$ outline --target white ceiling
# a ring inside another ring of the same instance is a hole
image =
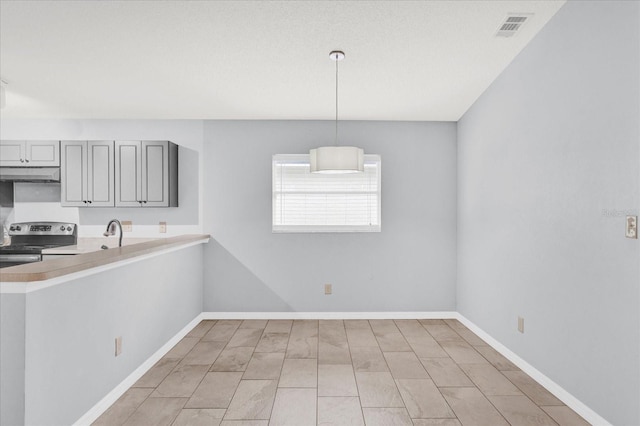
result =
[[[344,50],[347,58],[340,63],[339,92],[340,119],[386,120],[458,120],[480,95],[565,2],[560,1],[223,1],[0,1],[0,74],[7,83],[6,107],[1,112],[2,118],[153,118],[232,119],[333,119],[335,112],[335,64],[327,55],[334,49]],[[533,18],[512,38],[497,38],[494,34],[508,13],[534,13]]]

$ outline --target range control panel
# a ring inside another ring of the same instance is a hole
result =
[[[14,223],[9,226],[9,235],[13,236],[22,235],[75,235],[76,231],[77,225],[72,223],[54,222],[26,222],[24,223]]]

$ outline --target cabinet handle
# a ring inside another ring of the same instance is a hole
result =
[[[22,163],[24,163],[24,159],[21,158],[20,161]]]
[[[86,202],[90,204],[93,202],[90,200],[88,201]]]
[[[29,163],[29,160],[27,159],[24,161],[27,163]]]
[[[81,201],[85,204],[88,202],[85,200]]]
[[[147,203],[146,199],[145,201],[142,201],[142,203],[146,204]]]

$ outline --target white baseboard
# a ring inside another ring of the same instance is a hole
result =
[[[203,319],[215,320],[218,319],[310,319],[314,320],[323,319],[436,319],[457,318],[457,312],[439,311],[441,312],[203,312]]]
[[[590,423],[599,426],[611,426],[611,424],[563,388],[517,355],[465,317],[457,312],[453,311],[441,311],[439,312],[204,312],[199,315],[173,337],[77,421],[73,426],[82,426],[89,425],[102,414],[177,343],[185,336],[202,320],[243,319],[447,319],[452,318],[457,319],[497,351],[508,359],[548,390],[555,396]]]
[[[517,355],[461,314],[455,313],[456,318],[479,337],[540,384],[570,408],[591,424],[597,426],[612,426],[610,423],[555,382]]]
[[[184,337],[203,319],[201,313],[188,324],[145,361],[128,376],[110,392],[74,423],[74,426],[87,426],[94,422],[101,415],[135,383],[176,344]]]

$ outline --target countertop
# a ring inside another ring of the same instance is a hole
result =
[[[99,247],[104,243],[102,239],[85,239],[88,241],[79,241],[78,246],[70,246],[67,252],[63,253],[64,247],[48,250],[42,254],[76,254],[75,256],[69,256],[33,263],[4,268],[0,270],[0,282],[30,282],[47,280],[78,272],[85,271],[90,269],[181,246],[207,242],[211,236],[204,234],[194,234],[167,238],[151,239],[123,240],[123,246],[103,250]],[[96,245],[88,240],[98,240]],[[117,246],[117,238],[114,243]]]

